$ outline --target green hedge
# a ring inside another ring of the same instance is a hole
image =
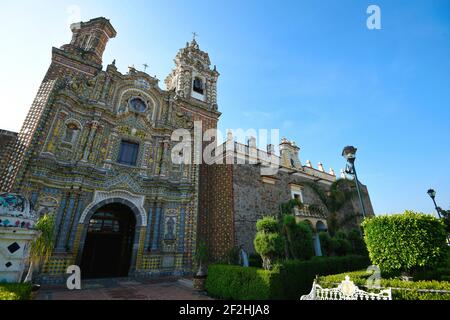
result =
[[[266,300],[271,298],[271,287],[272,279],[276,274],[276,272],[260,269],[252,267],[246,268],[238,266],[226,265],[211,265],[208,269],[208,277],[205,286],[205,288],[209,295],[217,298],[231,300]]]
[[[382,288],[392,288],[393,300],[450,300],[450,282],[446,281],[405,281],[393,278],[395,279],[381,279],[380,284]],[[320,285],[325,288],[337,287],[338,284],[344,280],[347,274],[353,282],[363,290],[367,290],[365,286],[370,274],[365,271],[350,272],[328,276],[320,277],[319,280]],[[431,290],[448,291],[448,293],[426,292],[420,290]]]
[[[290,299],[294,300],[298,299],[303,295],[309,293],[316,275],[326,275],[348,271],[354,271],[369,266],[370,263],[367,257],[355,256],[346,256],[348,257],[316,258],[310,261],[287,261],[270,271],[256,268],[246,268],[238,266],[220,265],[213,265],[209,267],[208,276],[206,283],[206,290],[211,296],[222,299],[237,300],[249,300]]]
[[[31,285],[27,284],[0,284],[0,300],[30,300],[31,296]]]

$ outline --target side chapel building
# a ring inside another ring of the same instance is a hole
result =
[[[2,146],[0,161],[0,191],[20,194],[29,200],[38,214],[52,214],[56,217],[54,254],[43,270],[42,281],[60,281],[64,278],[67,267],[74,264],[80,266],[85,277],[157,276],[190,274],[193,269],[193,258],[199,238],[205,241],[213,259],[220,260],[236,245],[254,253],[253,242],[256,220],[264,216],[277,214],[281,203],[297,197],[305,204],[318,205],[318,198],[303,182],[313,182],[326,189],[337,179],[334,171],[327,173],[321,165],[315,170],[309,162],[304,166],[299,159],[299,147],[284,138],[280,146],[280,171],[274,176],[261,176],[258,165],[178,165],[171,162],[172,132],[181,127],[192,132],[195,121],[202,121],[202,131],[216,128],[220,115],[217,102],[218,71],[211,64],[208,54],[201,50],[195,39],[178,52],[175,59],[175,68],[165,81],[166,90],[159,88],[159,80],[132,67],[127,74],[120,73],[113,62],[103,70],[102,59],[108,41],[116,36],[116,31],[107,18],[96,19],[71,25],[73,36],[70,43],[52,50],[52,61],[19,134],[0,131]],[[309,210],[307,206],[296,214],[299,219],[309,221],[316,232],[327,230],[326,211]],[[236,158],[257,147],[252,138],[248,145],[236,143]],[[346,212],[359,213],[356,199],[345,208]],[[366,209],[373,214],[367,189],[363,186]],[[256,153],[273,153],[273,145],[265,149]]]

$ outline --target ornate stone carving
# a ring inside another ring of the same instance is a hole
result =
[[[109,199],[123,199],[128,201],[134,204],[139,211],[143,227],[147,226],[147,214],[144,208],[145,196],[135,195],[127,191],[123,190],[117,190],[113,191],[95,191],[94,198],[91,204],[86,207],[80,219],[79,223],[84,224],[88,214],[89,214],[93,207],[102,202]]]

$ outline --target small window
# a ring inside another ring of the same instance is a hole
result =
[[[196,77],[194,81],[193,90],[195,92],[199,94],[204,95],[205,89],[204,82],[201,78],[197,77]]]
[[[123,164],[131,166],[136,166],[139,149],[139,144],[125,141],[122,141],[120,149],[118,163]]]
[[[296,167],[295,162],[291,157],[290,162],[291,160],[291,165],[292,167]]]

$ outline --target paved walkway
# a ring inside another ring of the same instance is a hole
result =
[[[87,280],[82,282],[82,290],[77,290],[69,291],[66,287],[44,286],[39,290],[36,300],[212,300],[205,295],[199,293],[187,285],[190,281],[179,281],[173,278],[156,280],[132,279],[126,279],[111,279]]]

